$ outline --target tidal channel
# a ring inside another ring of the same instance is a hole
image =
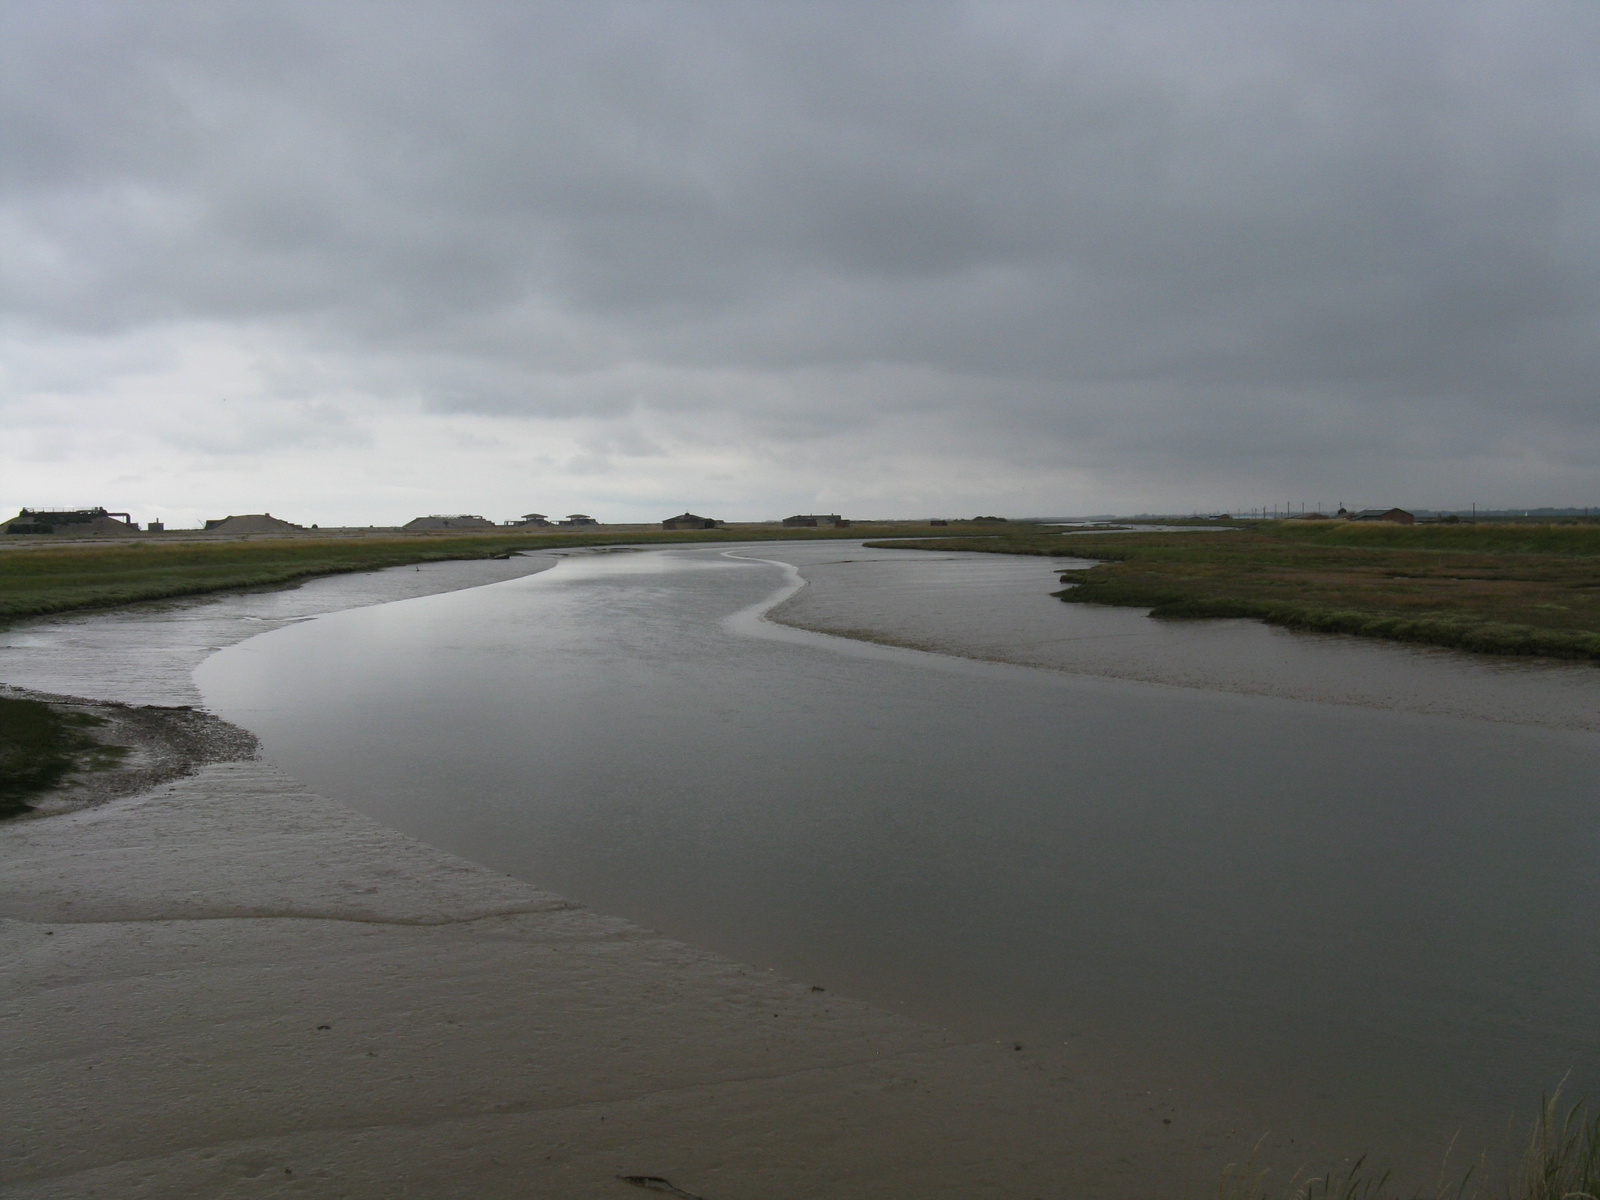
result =
[[[1599,734],[1129,681],[875,645],[772,625],[760,616],[800,583],[779,545],[579,554],[538,575],[308,619],[217,652],[195,674],[208,708],[260,735],[266,757],[320,791],[416,837],[575,899],[763,967],[984,1037],[1064,1047],[1084,1069],[1195,1104],[1226,1103],[1260,1125],[1338,1149],[1436,1159],[1452,1136],[1490,1140],[1564,1078],[1575,1093],[1600,1081]],[[880,603],[893,607],[893,570],[882,572]]]

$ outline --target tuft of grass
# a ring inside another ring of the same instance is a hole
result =
[[[1590,1115],[1584,1102],[1562,1106],[1559,1090],[1546,1099],[1534,1124],[1521,1167],[1520,1178],[1515,1181],[1511,1194],[1518,1200],[1600,1200],[1600,1115]]]
[[[86,727],[104,724],[104,718],[82,713],[63,713],[40,701],[0,697],[0,819],[17,816],[34,808],[27,800],[58,785],[66,776],[76,770],[110,767],[127,749],[102,744],[84,732]]]
[[[1393,1193],[1389,1192],[1390,1175],[1388,1171],[1374,1172],[1363,1156],[1343,1170],[1305,1178],[1294,1177],[1282,1188],[1274,1188],[1271,1183],[1272,1172],[1256,1165],[1254,1158],[1242,1167],[1231,1164],[1224,1171],[1219,1192],[1220,1200],[1394,1200]],[[1421,1200],[1421,1196],[1413,1196],[1411,1200]]]

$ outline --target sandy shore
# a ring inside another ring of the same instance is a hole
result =
[[[256,760],[212,753],[194,772],[107,802],[0,825],[0,935],[7,945],[0,987],[0,1112],[6,1126],[0,1188],[3,1197],[624,1197],[639,1192],[618,1176],[659,1176],[705,1200],[905,1196],[1129,1198],[1213,1194],[1221,1165],[1254,1139],[1216,1113],[1201,1121],[1084,1071],[1058,1051],[976,1042],[746,967],[541,891],[391,832]],[[385,587],[364,576],[270,597],[215,598],[147,613],[136,637],[125,613],[34,624],[21,632],[0,669],[83,696],[100,670],[123,698],[182,703],[183,676],[231,630],[245,637],[266,621],[250,605],[303,610],[381,599]],[[149,685],[107,646],[137,648]],[[459,571],[441,581],[469,587],[473,576]]]

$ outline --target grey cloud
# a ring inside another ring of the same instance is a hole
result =
[[[443,410],[624,419],[641,411],[727,413],[754,437],[809,436],[820,412],[857,431],[902,412],[941,418],[946,441],[1026,464],[1042,458],[1205,478],[1281,458],[1284,476],[1360,454],[1392,471],[1423,461],[1590,466],[1599,453],[1600,241],[1593,219],[1600,168],[1600,11],[1580,4],[1075,4],[253,3],[243,5],[10,4],[0,18],[6,81],[0,94],[0,215],[11,232],[3,310],[18,327],[113,334],[183,320],[252,322],[337,359],[355,384]],[[1518,420],[1561,434],[1518,443]]]

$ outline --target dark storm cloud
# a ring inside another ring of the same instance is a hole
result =
[[[860,428],[887,414],[925,413],[943,423],[927,432],[1021,463],[1042,459],[1198,480],[1252,470],[1264,486],[1360,457],[1373,473],[1471,469],[1499,476],[1591,468],[1600,456],[1600,242],[1594,218],[1600,169],[1600,11],[1584,5],[906,4],[276,4],[10,4],[0,17],[5,311],[20,328],[110,334],[181,320],[249,323],[350,362],[375,395],[415,392],[437,409],[544,415],[715,412],[774,437],[814,435],[813,412]]]

